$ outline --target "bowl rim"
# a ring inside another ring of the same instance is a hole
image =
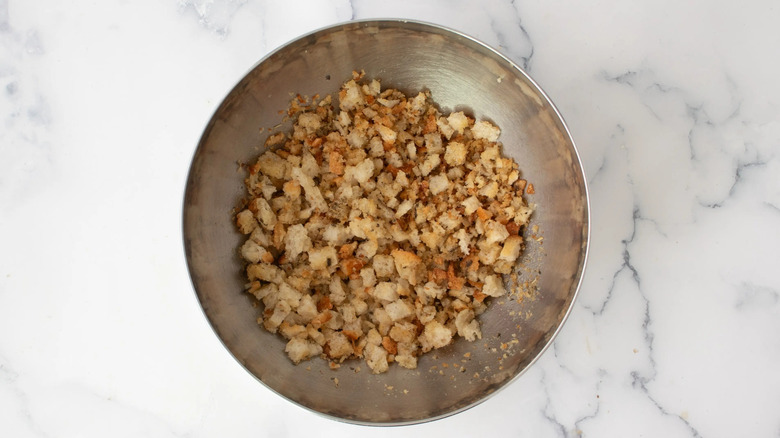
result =
[[[579,151],[567,123],[553,101],[541,87],[522,67],[498,50],[476,38],[450,27],[421,20],[402,18],[366,18],[336,22],[299,35],[272,49],[252,65],[234,84],[224,96],[209,117],[190,158],[182,201],[182,228],[183,254],[191,284],[202,314],[212,331],[223,347],[244,370],[267,389],[294,405],[325,418],[344,423],[365,426],[404,426],[427,423],[443,419],[463,412],[483,403],[515,382],[531,368],[550,348],[568,320],[581,289],[587,268],[590,249],[591,229],[591,213],[590,198],[587,178]],[[247,367],[228,347],[206,312],[194,276],[194,269],[190,260],[191,248],[186,234],[187,226],[187,201],[190,197],[193,165],[213,124],[215,117],[222,111],[227,99],[256,68],[273,56],[300,41],[316,35],[350,27],[364,28],[374,25],[389,25],[402,26],[409,24],[423,28],[428,28],[441,34],[449,34],[481,47],[521,75],[529,82],[554,112],[572,146],[572,149],[582,181],[585,232],[583,236],[582,253],[577,282],[570,302],[557,326],[546,343],[524,368],[505,381],[493,391],[467,405],[430,417],[412,420],[396,421],[368,421],[341,417],[319,411],[303,404],[270,387],[251,371]]]

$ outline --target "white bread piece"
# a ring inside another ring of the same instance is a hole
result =
[[[446,294],[446,288],[443,287],[432,281],[429,281],[422,287],[421,292],[418,288],[418,295],[420,291],[428,300],[430,303],[434,300],[443,298]]]
[[[370,266],[360,269],[360,276],[364,287],[373,287],[376,285],[377,281],[374,269]]]
[[[268,262],[273,262],[273,256],[262,246],[251,239],[248,239],[242,246],[240,251],[243,259],[251,263]]]
[[[450,185],[450,182],[445,174],[442,173],[432,177],[429,181],[429,189],[433,195],[437,195],[442,192],[448,189]]]
[[[496,275],[488,275],[485,279],[482,289],[482,293],[488,296],[495,297],[499,297],[505,295],[507,291],[504,286],[503,282],[500,276]]]
[[[467,156],[467,148],[463,143],[455,141],[448,142],[445,152],[444,159],[447,164],[451,166],[459,166],[464,164]]]
[[[284,239],[285,251],[287,258],[291,261],[295,261],[301,253],[308,251],[312,248],[312,243],[304,226],[300,224],[296,224],[287,228],[287,232]]]
[[[394,262],[392,256],[388,255],[375,255],[372,260],[372,265],[375,272],[377,278],[382,278],[384,279],[392,277],[396,272]]]
[[[263,281],[277,284],[277,285],[284,281],[286,276],[280,268],[274,265],[267,263],[259,263],[255,264],[251,264],[247,266],[247,275],[250,281],[258,279]]]
[[[481,207],[481,203],[476,196],[471,196],[465,199],[462,203],[464,207],[464,212],[466,215],[470,215],[477,211],[477,209]]]
[[[487,266],[492,266],[497,260],[499,256],[500,252],[502,248],[498,243],[493,242],[489,242],[486,240],[480,240],[477,244],[479,251],[478,257],[481,264]]]
[[[358,183],[363,184],[367,182],[373,175],[375,168],[374,161],[370,158],[366,158],[361,162],[355,166],[354,165],[353,176]]]
[[[354,350],[348,338],[341,332],[333,331],[325,335],[326,342],[328,346],[328,356],[334,359],[344,359],[352,354]]]
[[[278,293],[278,286],[273,283],[267,283],[269,284],[264,284],[260,287],[251,291],[251,292],[255,297],[258,300],[265,300],[266,297],[271,296],[276,296]],[[267,305],[264,301],[264,305],[267,307],[273,307],[277,301],[275,300],[271,305]]]
[[[305,129],[306,133],[310,135],[315,133],[322,125],[322,121],[320,116],[315,113],[310,112],[306,112],[299,115],[297,121],[297,125]]]
[[[349,232],[347,228],[341,225],[337,224],[330,224],[325,227],[323,232],[322,237],[326,242],[332,246],[339,246],[345,244],[349,237]]]
[[[380,335],[385,336],[388,334],[389,330],[393,325],[393,321],[390,316],[387,312],[384,307],[376,307],[373,311],[373,317],[372,322],[376,323],[376,328]]]
[[[300,363],[302,361],[318,355],[322,353],[322,347],[316,343],[300,337],[296,337],[291,339],[286,345],[285,350],[291,360],[296,364]]]
[[[366,345],[364,349],[364,357],[367,364],[374,374],[379,374],[387,371],[388,367],[387,356],[387,352],[381,345],[382,337],[377,330],[372,328],[366,335]]]
[[[422,333],[419,339],[423,352],[429,351],[432,349],[444,347],[452,342],[452,333],[449,328],[446,327],[436,320],[432,320],[426,324]]]
[[[259,197],[252,200],[252,205],[256,210],[255,217],[259,223],[266,230],[273,230],[273,229],[277,222],[277,217],[271,207],[265,199]]]
[[[499,191],[499,187],[497,181],[491,181],[479,190],[479,194],[486,197],[490,199],[495,199]]]
[[[501,243],[509,237],[509,233],[504,225],[496,221],[492,220],[488,220],[485,225],[486,231],[485,236],[488,243]]]
[[[437,120],[437,125],[442,134],[449,140],[452,136],[454,134],[455,130],[448,122],[447,118],[443,117],[439,117]]]
[[[441,159],[440,155],[435,153],[430,153],[427,157],[423,163],[419,165],[419,169],[423,176],[428,176],[434,169],[440,165]]]
[[[364,350],[364,355],[366,362],[373,374],[380,374],[385,372],[388,370],[389,366],[387,359],[387,352],[381,345],[367,344]]]
[[[326,247],[314,248],[308,249],[309,263],[312,269],[317,270],[324,270],[336,266],[339,262],[336,249],[330,245]]]
[[[466,228],[462,228],[454,235],[458,240],[458,244],[461,250],[464,255],[470,255],[470,250],[471,240],[472,236],[464,229]]]
[[[304,294],[301,298],[298,306],[295,312],[302,318],[303,322],[307,323],[317,316],[318,312],[317,311],[316,304],[310,295]]]
[[[476,139],[485,139],[492,142],[496,142],[500,134],[500,129],[487,121],[478,121],[471,129],[473,134]]]
[[[278,299],[287,302],[290,307],[294,310],[298,307],[303,294],[299,291],[290,285],[286,282],[283,282],[277,286],[279,287],[278,294]]]
[[[409,354],[396,354],[394,361],[399,365],[405,368],[410,369],[416,369],[418,361],[416,357]]]
[[[471,342],[482,337],[481,330],[479,324],[475,319],[474,311],[471,309],[464,309],[457,314],[455,320],[455,325],[460,336]]]
[[[422,91],[411,100],[410,106],[411,110],[416,112],[421,113],[426,109],[427,105],[427,97]]]
[[[363,105],[365,101],[361,89],[353,79],[344,84],[339,95],[339,108],[344,111],[353,110],[359,105]]]
[[[399,299],[385,305],[384,308],[388,315],[392,320],[394,322],[401,320],[410,316],[414,315],[415,311],[414,306],[405,300]]]
[[[394,144],[397,138],[397,134],[394,130],[383,125],[377,124],[375,128],[379,134],[383,142],[390,144]]]
[[[465,129],[469,124],[469,118],[461,111],[459,112],[451,113],[447,118],[449,125],[460,134],[462,135]]]
[[[239,212],[236,216],[236,223],[240,232],[243,234],[250,234],[259,226],[253,214],[250,210],[246,209]]]
[[[327,205],[319,189],[312,178],[304,173],[302,169],[297,167],[292,169],[291,174],[294,179],[299,183],[304,190],[306,199],[312,207],[322,212],[327,211],[328,209]]]
[[[250,239],[264,247],[268,247],[272,245],[272,239],[261,227],[257,227],[251,232]]]
[[[266,318],[263,322],[264,328],[269,331],[275,333],[277,329],[284,319],[288,316],[292,309],[289,304],[285,301],[279,300],[276,304],[270,317]]]
[[[503,260],[509,262],[513,262],[517,260],[523,247],[523,237],[516,235],[512,235],[505,240],[504,245],[499,256],[499,260]]]
[[[420,239],[432,250],[437,250],[444,240],[445,236],[441,234],[434,231],[425,231],[420,235]]]
[[[361,243],[358,247],[356,252],[356,256],[361,257],[367,260],[372,259],[375,255],[378,249],[378,244],[377,239],[370,239]]]
[[[292,324],[285,320],[284,319],[278,328],[279,333],[283,334],[283,337],[289,340],[295,337],[305,337],[307,330],[305,326],[300,324]]]
[[[396,283],[388,282],[379,282],[373,289],[372,295],[376,298],[382,301],[387,302],[391,302],[397,300],[399,297],[397,285]]]
[[[341,279],[337,276],[332,276],[329,284],[330,300],[333,304],[339,305],[345,301],[347,297],[347,293],[343,283]]]
[[[290,163],[272,151],[267,151],[258,158],[257,163],[260,172],[272,178],[283,179],[290,173]]]
[[[413,253],[407,251],[395,249],[391,253],[394,260],[395,267],[401,278],[405,279],[413,286],[414,286],[421,282],[425,276],[425,267],[420,257]]]
[[[408,199],[400,203],[396,209],[395,216],[395,217],[400,218],[411,210],[414,204],[414,202]]]
[[[405,343],[409,344],[414,343],[417,337],[416,332],[416,327],[413,323],[406,321],[401,321],[394,324],[389,331],[389,335],[392,339],[398,343]]]
[[[301,169],[303,173],[312,178],[314,178],[320,175],[320,168],[316,160],[312,154],[308,151],[304,151],[302,156],[301,165]]]

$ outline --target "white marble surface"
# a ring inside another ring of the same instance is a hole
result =
[[[416,1],[106,0],[0,0],[0,435],[5,437],[336,436],[568,436],[780,437],[780,334],[780,84],[780,8],[773,0],[719,1]],[[301,34],[339,21],[373,17],[407,17],[450,26],[493,45],[525,67],[559,106],[578,144],[590,185],[593,225],[591,258],[578,302],[555,344],[527,374],[484,404],[448,419],[408,428],[377,429],[343,424],[314,415],[282,399],[256,382],[224,351],[199,310],[185,268],[180,232],[180,207],[189,160],[206,121],[231,86],[264,54]]]

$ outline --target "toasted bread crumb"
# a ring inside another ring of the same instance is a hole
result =
[[[249,195],[234,218],[238,231],[248,236],[238,251],[247,263],[247,291],[263,304],[259,325],[288,339],[285,350],[295,364],[319,355],[335,370],[345,359],[363,358],[373,374],[384,373],[394,363],[409,369],[417,368],[419,355],[451,344],[458,336],[472,342],[483,337],[477,316],[483,312],[489,298],[508,294],[501,275],[511,272],[524,247],[522,231],[534,209],[521,196],[534,193],[533,185],[522,179],[516,162],[501,156],[500,129],[492,123],[472,118],[460,111],[442,116],[426,92],[409,97],[395,89],[382,89],[379,80],[363,81],[363,73],[355,72],[352,79],[342,85],[335,107],[330,95],[318,102],[296,95],[286,113],[294,122],[292,133],[269,134],[265,150],[252,165],[241,166],[249,171],[245,183]]]

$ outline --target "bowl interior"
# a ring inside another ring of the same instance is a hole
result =
[[[475,405],[522,373],[544,351],[567,316],[579,285],[587,253],[588,203],[585,182],[576,149],[558,113],[538,87],[512,63],[480,43],[452,31],[421,23],[389,20],[342,24],[307,35],[275,51],[250,71],[227,96],[207,126],[192,161],[184,203],[183,232],[187,260],[194,287],[207,318],[228,350],[246,369],[274,391],[303,407],[346,421],[375,424],[404,424],[436,419]],[[353,70],[364,69],[367,77],[381,79],[383,87],[394,87],[411,94],[427,88],[444,113],[460,109],[476,117],[490,120],[501,127],[504,153],[518,161],[523,177],[534,184],[535,194],[526,197],[538,206],[531,221],[539,231],[526,230],[527,247],[517,271],[522,281],[535,282],[535,297],[518,300],[516,296],[493,301],[481,319],[483,339],[470,343],[461,338],[449,346],[420,357],[417,371],[394,366],[386,374],[372,375],[363,361],[347,361],[335,371],[319,358],[294,366],[284,352],[285,340],[264,330],[255,322],[262,308],[252,306],[252,299],[243,293],[242,263],[236,250],[244,238],[235,231],[231,213],[244,194],[243,177],[237,162],[252,162],[261,151],[269,129],[281,121],[280,110],[286,109],[292,96],[335,93]]]

